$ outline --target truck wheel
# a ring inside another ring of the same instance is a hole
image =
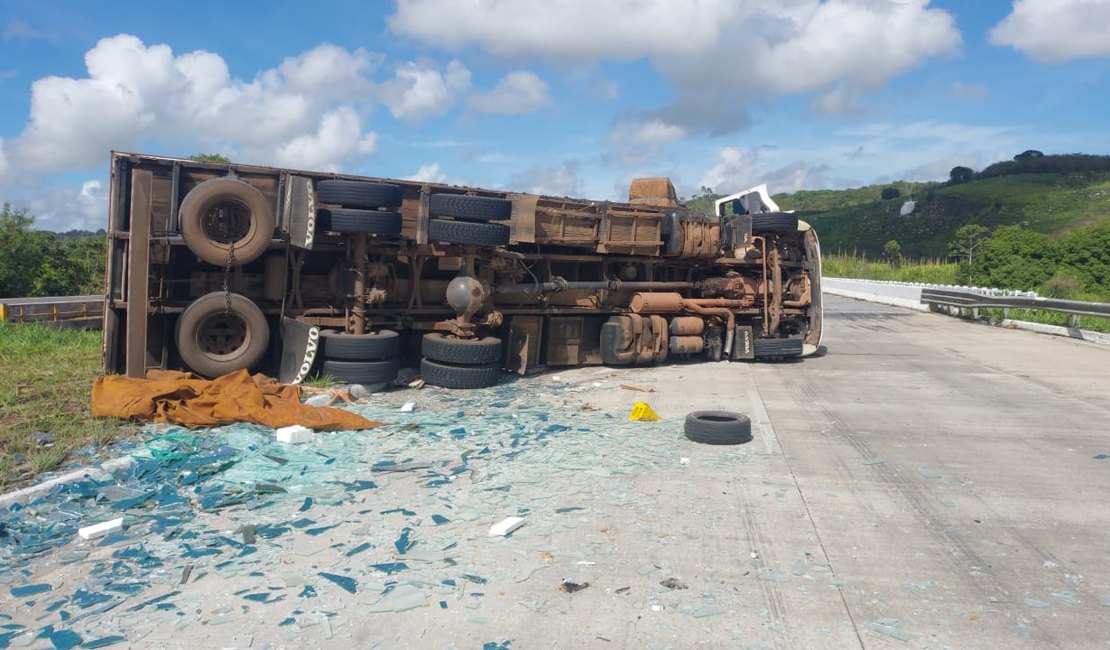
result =
[[[323,231],[346,233],[361,233],[385,235],[399,235],[402,230],[402,216],[395,212],[338,208],[332,209],[322,209],[317,212],[317,227]]]
[[[190,190],[181,203],[178,214],[182,236],[187,247],[201,259],[211,264],[225,266],[233,255],[234,265],[244,264],[258,258],[269,246],[276,223],[274,211],[269,202],[258,189],[240,180],[225,177],[204,181]]]
[[[199,298],[186,307],[178,319],[175,338],[179,355],[186,366],[198,374],[211,378],[254,366],[265,355],[269,342],[269,326],[263,312],[249,299],[241,295],[213,292]]]
[[[348,360],[357,361],[386,359],[396,357],[398,353],[400,337],[396,331],[382,329],[377,333],[352,334],[330,331],[321,332],[322,348],[322,355],[328,359]]]
[[[321,374],[345,383],[360,384],[376,384],[390,382],[397,378],[398,368],[398,363],[396,359],[391,359],[372,361],[342,361],[325,359],[322,365]]]
[[[508,200],[488,197],[482,197],[451,194],[431,194],[429,201],[429,214],[433,216],[444,216],[473,221],[503,221],[511,218],[512,210],[512,202]]]
[[[428,237],[430,241],[460,244],[471,244],[487,246],[503,245],[508,243],[510,231],[509,227],[502,224],[438,220],[429,220]]]
[[[753,350],[755,358],[769,360],[800,356],[803,352],[803,341],[799,339],[780,338],[776,339],[760,339],[758,338],[753,340]]]
[[[319,181],[317,185],[317,197],[320,202],[356,208],[383,208],[391,210],[398,208],[402,203],[402,188],[396,185],[381,183],[332,179]]]
[[[483,365],[454,365],[441,363],[427,359],[421,359],[421,378],[428,384],[447,388],[470,389],[491,387],[497,384],[501,373],[499,363]]]
[[[684,429],[686,437],[692,441],[705,444],[722,445],[741,444],[752,440],[751,423],[748,417],[738,413],[723,411],[699,411],[688,414],[685,421]]]
[[[428,359],[452,364],[477,365],[496,363],[500,361],[502,340],[495,337],[485,337],[473,339],[461,339],[437,332],[424,335],[422,342],[422,355]]]
[[[761,213],[753,215],[753,223],[752,227],[754,233],[773,232],[790,232],[797,231],[798,227],[798,219],[796,215],[783,213]]]

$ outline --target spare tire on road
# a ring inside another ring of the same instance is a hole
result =
[[[687,415],[685,422],[685,436],[692,441],[705,444],[722,445],[742,444],[752,440],[751,423],[748,417],[739,413],[724,411],[697,411]]]

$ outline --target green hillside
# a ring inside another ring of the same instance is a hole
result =
[[[1066,173],[1028,173],[980,178],[955,185],[898,183],[843,190],[802,191],[773,197],[784,210],[795,210],[815,227],[826,251],[856,252],[879,258],[887,241],[898,240],[904,254],[909,257],[945,257],[954,231],[964,224],[976,223],[993,230],[997,225],[1014,224],[1055,237],[1077,227],[1098,223],[1110,217],[1110,171],[1083,171]],[[898,213],[911,191],[916,204],[913,214],[903,217]],[[900,189],[900,197],[884,200],[880,198],[883,189],[892,186]]]

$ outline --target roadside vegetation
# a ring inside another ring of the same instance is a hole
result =
[[[135,428],[117,420],[92,418],[89,414],[90,388],[100,372],[100,332],[0,322],[0,487],[8,488],[63,465],[74,450],[103,447],[119,437],[134,432]]]

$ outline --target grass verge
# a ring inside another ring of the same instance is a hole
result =
[[[843,254],[833,254],[822,257],[822,274],[827,277],[832,277],[940,284],[956,284],[958,268],[956,264],[937,261],[904,261],[896,266],[880,261],[870,261],[862,257]]]
[[[0,488],[8,488],[62,465],[74,449],[105,446],[122,435],[134,432],[135,427],[114,419],[92,418],[88,412],[92,382],[101,373],[100,332],[0,322]]]

